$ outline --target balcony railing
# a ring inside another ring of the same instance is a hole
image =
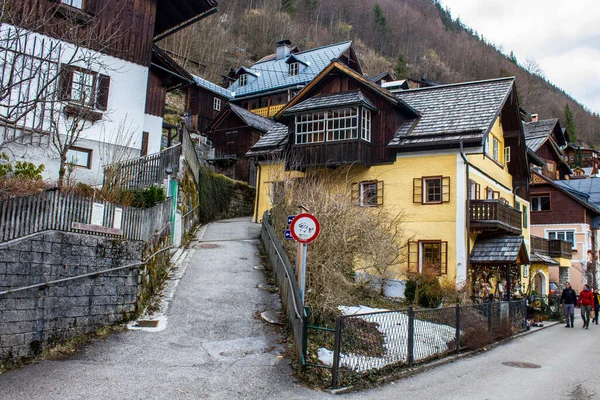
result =
[[[285,106],[285,104],[278,104],[280,105],[275,105],[266,107],[251,109],[250,111],[261,116],[266,117],[271,117],[275,115],[279,110]]]
[[[540,237],[535,236],[531,236],[531,249],[537,253],[555,258],[563,258],[572,259],[572,246],[571,242],[557,239],[548,239]]]
[[[522,212],[498,200],[471,200],[469,213],[470,217],[470,226],[472,231],[482,232],[493,231],[502,231],[513,234],[521,234],[522,230]]]
[[[291,169],[301,169],[309,167],[317,167],[322,166],[333,167],[351,164],[358,164],[369,165],[371,161],[371,152],[370,143],[363,140],[352,140],[348,141],[323,142],[321,143],[292,145],[291,152],[288,162]]]

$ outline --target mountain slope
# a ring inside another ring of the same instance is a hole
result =
[[[353,40],[365,72],[372,75],[385,71],[395,72],[399,56],[403,61],[398,71],[403,75],[446,83],[512,76],[517,77],[517,88],[522,108],[532,113],[538,113],[541,119],[560,118],[562,126],[566,126],[565,105],[569,105],[574,117],[578,139],[598,146],[600,142],[600,116],[592,114],[563,91],[547,82],[538,72],[535,65],[527,65],[529,70],[517,64],[515,59],[506,56],[471,30],[452,18],[438,3],[426,0],[219,0],[219,13],[171,37],[161,45],[181,56],[186,68],[220,84],[222,74],[226,74],[230,68],[250,64],[274,51],[276,40],[289,39],[302,50],[348,39]]]

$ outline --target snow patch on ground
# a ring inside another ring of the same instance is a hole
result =
[[[356,315],[369,314],[359,318],[365,321],[378,323],[377,330],[383,334],[385,354],[381,357],[372,357],[350,353],[346,354],[340,353],[340,367],[345,367],[358,372],[363,372],[373,369],[378,369],[388,365],[407,361],[408,325],[408,315],[400,311],[393,314],[370,314],[390,310],[373,308],[362,306],[338,306],[343,315]],[[414,360],[416,361],[447,352],[449,342],[456,338],[456,329],[451,326],[414,319]],[[321,362],[327,365],[333,365],[333,351],[321,347],[318,351],[318,357]]]

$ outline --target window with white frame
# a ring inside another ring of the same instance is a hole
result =
[[[383,205],[383,181],[372,180],[374,181],[364,181],[352,184],[352,200],[354,205],[362,207],[374,207]]]
[[[531,211],[533,212],[544,211],[550,211],[551,209],[551,203],[550,194],[546,194],[542,195],[532,195],[531,198]]]
[[[572,230],[558,230],[556,231],[547,231],[548,239],[555,239],[567,241],[571,243],[573,249],[576,247],[575,242],[575,232]]]
[[[498,139],[494,137],[493,140],[493,159],[498,162],[501,162],[500,157],[500,143]]]
[[[298,144],[358,139],[358,124],[359,112],[357,107],[347,108],[317,112],[309,114],[298,115],[295,117],[296,131],[296,135],[295,143]]]
[[[298,62],[294,62],[289,64],[289,76],[293,76],[298,75],[299,71],[299,64]]]
[[[95,99],[94,93],[95,91],[95,75],[88,72],[75,70],[73,71],[71,100],[82,104],[92,105]]]
[[[248,82],[248,75],[246,74],[241,74],[239,78],[239,86],[246,86]]]
[[[371,111],[367,109],[363,109],[362,112],[362,117],[361,138],[366,141],[370,142],[371,136]]]
[[[221,99],[215,97],[213,101],[213,109],[217,111],[220,111],[221,109]]]
[[[80,9],[84,8],[83,7],[84,0],[61,0],[61,3],[64,4]]]

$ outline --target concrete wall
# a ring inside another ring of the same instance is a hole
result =
[[[132,268],[66,282],[44,288],[35,288],[0,296],[0,362],[34,356],[46,347],[95,330],[100,327],[127,320],[136,313],[141,280],[138,268]],[[48,231],[0,245],[0,291],[99,271],[136,262],[142,259],[145,243],[72,233]]]

